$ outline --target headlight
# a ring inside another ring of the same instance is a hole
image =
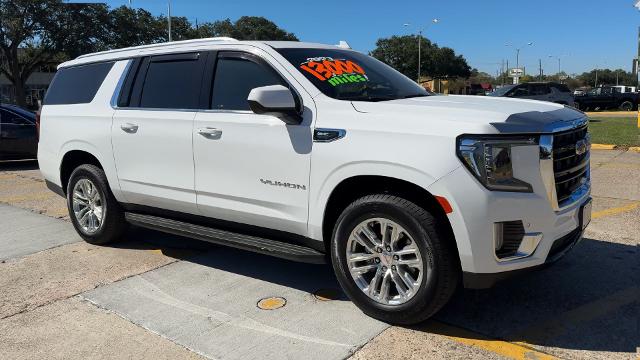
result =
[[[533,137],[522,137],[518,138],[510,137],[469,136],[463,135],[458,138],[457,143],[457,155],[472,173],[487,189],[496,191],[529,192],[533,191],[531,185],[521,180],[514,177],[511,156],[512,148],[518,146],[537,145],[537,138]]]

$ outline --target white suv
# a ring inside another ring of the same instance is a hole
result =
[[[330,262],[344,291],[366,314],[391,323],[408,324],[422,321],[435,313],[449,300],[459,283],[467,287],[486,287],[506,275],[554,261],[579,241],[590,217],[589,138],[585,114],[558,104],[527,100],[456,96],[435,96],[380,61],[343,47],[297,42],[243,42],[224,37],[145,46],[86,55],[61,65],[43,103],[38,160],[48,187],[67,198],[72,224],[86,241],[99,245],[121,238],[127,223],[289,259],[317,263]]]

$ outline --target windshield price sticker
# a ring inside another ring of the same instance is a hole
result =
[[[334,59],[330,57],[318,57],[314,58],[310,58],[305,62],[300,65],[300,68],[308,72],[321,81],[326,81],[332,86],[336,86],[342,84],[355,83],[368,81],[368,79],[363,68],[356,63],[350,60],[340,59]]]

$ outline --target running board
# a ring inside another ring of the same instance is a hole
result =
[[[258,253],[295,261],[316,264],[323,264],[326,262],[324,254],[309,247],[287,243],[281,241],[242,234],[188,223],[160,217],[135,213],[127,212],[124,216],[129,223],[145,228],[201,240],[220,245],[227,246]]]

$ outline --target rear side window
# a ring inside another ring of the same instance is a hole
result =
[[[58,70],[48,90],[43,103],[45,105],[61,105],[90,103],[92,101],[105,78],[113,66],[114,62],[106,62],[65,68]]]
[[[557,90],[560,92],[566,93],[570,93],[571,92],[567,85],[563,84],[553,84],[552,86]]]
[[[200,58],[200,54],[185,54],[176,56],[173,55],[153,57],[149,63],[140,98],[140,107],[149,108],[192,109],[197,109],[199,104],[199,97],[202,78],[202,62]]]
[[[549,94],[550,90],[549,86],[544,84],[531,84],[530,87],[530,91],[529,91],[531,96],[544,95]]]
[[[250,110],[247,99],[250,92],[254,88],[271,85],[287,85],[275,71],[267,65],[257,60],[239,55],[241,56],[221,56],[218,60],[215,73],[212,100],[212,109],[231,110]]]

